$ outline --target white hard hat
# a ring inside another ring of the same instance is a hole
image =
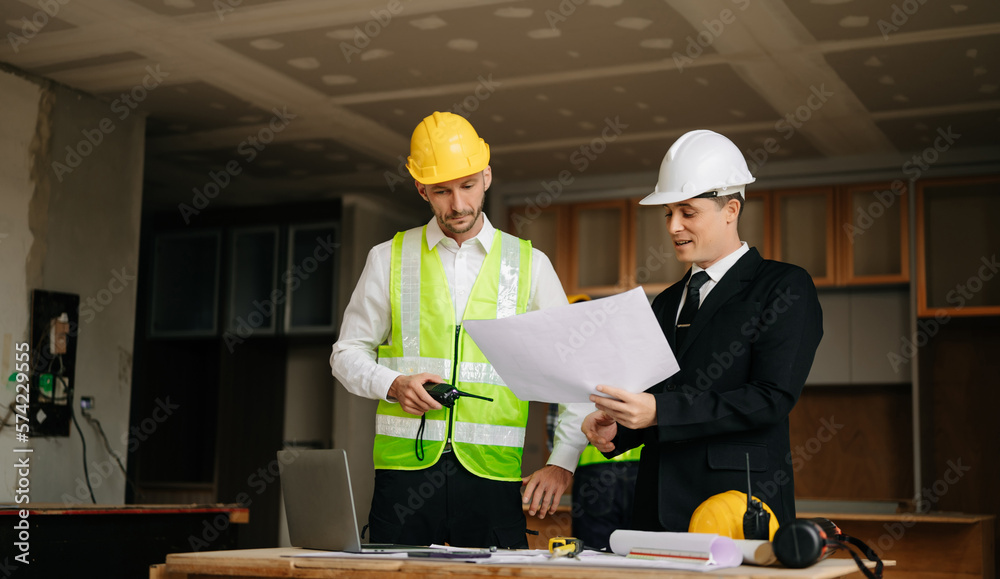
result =
[[[660,166],[659,179],[653,192],[639,202],[643,205],[661,205],[678,202],[710,193],[715,193],[707,196],[723,196],[744,192],[745,185],[755,181],[740,150],[727,137],[709,130],[694,130],[683,135],[675,141],[666,154]]]

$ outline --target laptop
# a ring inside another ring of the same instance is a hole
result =
[[[280,477],[285,507],[287,525],[292,546],[305,548],[353,553],[401,553],[435,551],[433,547],[386,544],[362,544],[359,535],[346,454],[344,449],[278,451],[277,458],[282,467]]]

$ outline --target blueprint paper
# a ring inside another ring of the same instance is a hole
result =
[[[600,394],[594,389],[597,384],[606,384],[635,393],[642,392],[677,372],[679,367],[641,287],[614,296],[492,320],[466,320],[463,325],[510,390],[521,400],[560,403],[589,402],[590,394]]]

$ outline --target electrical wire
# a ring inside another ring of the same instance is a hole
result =
[[[82,408],[81,412],[84,416],[92,425],[96,427],[103,441],[105,448],[109,455],[114,458],[125,478],[125,482],[132,490],[135,495],[138,496],[138,490],[127,476],[127,472],[120,459],[117,453],[115,453],[111,447],[106,435],[100,422],[97,418],[90,414],[88,410]]]
[[[83,450],[83,461],[85,478],[87,485],[93,504],[97,504],[89,478],[89,472],[87,464],[86,447],[86,443],[82,431],[76,418],[76,414],[71,404],[70,407],[70,412],[72,420],[80,436]]]

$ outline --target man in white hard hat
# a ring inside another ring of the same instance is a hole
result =
[[[586,442],[580,427],[587,405],[567,406],[561,417],[548,465],[522,480],[521,461],[529,404],[514,397],[462,326],[462,320],[499,318],[568,303],[566,296],[548,258],[525,241],[495,229],[483,212],[485,193],[492,181],[488,146],[467,120],[455,114],[437,112],[424,119],[413,132],[408,167],[421,197],[428,202],[434,216],[425,226],[398,233],[394,238],[373,248],[349,304],[331,358],[333,374],[351,393],[379,400],[374,446],[375,488],[369,519],[370,541],[383,543],[440,544],[474,547],[527,548],[523,501],[532,515],[554,513]],[[493,401],[462,397],[446,409],[426,389],[442,382]]]
[[[591,443],[609,457],[643,444],[636,490],[632,528],[643,530],[687,531],[692,513],[706,498],[730,490],[746,490],[748,465],[754,496],[770,506],[781,524],[795,518],[793,473],[790,457],[788,417],[800,394],[822,335],[822,314],[813,282],[806,270],[793,265],[762,259],[758,251],[740,240],[737,230],[745,186],[754,181],[740,151],[729,139],[712,131],[698,130],[683,135],[671,146],[663,160],[656,190],[641,201],[642,205],[662,205],[678,261],[692,265],[684,277],[659,295],[651,305],[680,364],[680,372],[643,393],[635,394],[604,384],[596,389],[611,398],[591,396],[599,411],[586,416],[583,428]]]

